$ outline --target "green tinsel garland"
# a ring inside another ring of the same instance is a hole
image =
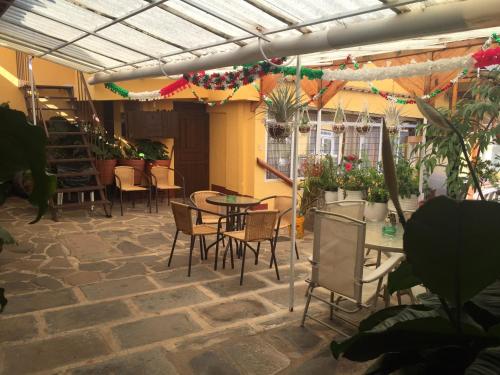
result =
[[[111,91],[125,98],[128,98],[129,94],[129,91],[124,88],[119,86],[114,83],[105,83],[105,87]]]

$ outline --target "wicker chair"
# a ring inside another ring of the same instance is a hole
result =
[[[369,269],[364,266],[364,251],[366,222],[343,215],[324,211],[315,211],[315,217],[312,268],[311,278],[307,292],[307,298],[301,325],[304,326],[306,316],[322,324],[343,334],[345,333],[318,319],[308,314],[309,305],[312,297],[330,305],[330,319],[332,319],[334,309],[347,313],[355,313],[364,308],[375,308],[386,276],[390,272],[404,259],[404,254],[392,254],[375,269]],[[319,286],[330,292],[330,301],[326,300],[313,292]],[[354,308],[349,308],[339,303],[343,300],[347,300],[354,304]],[[337,316],[349,323],[355,324],[344,318]],[[388,302],[388,297],[386,293],[386,305]]]
[[[119,166],[114,168],[115,183],[120,192],[120,196],[121,216],[123,216],[123,192],[131,193],[136,192],[148,192],[148,201],[149,211],[151,214],[151,184],[148,176],[141,171],[143,178],[147,185],[146,187],[142,186],[134,185],[134,175],[135,171],[133,167],[127,166]],[[132,194],[132,204],[135,208],[135,201]]]
[[[203,210],[208,211],[213,213],[203,213],[201,211],[197,218],[197,224],[218,224],[220,219],[220,215],[226,215],[226,210],[223,206],[219,206],[208,203],[206,200],[208,197],[225,195],[219,192],[207,190],[208,191],[198,191],[194,192],[190,195],[190,199],[194,206]],[[225,222],[225,219],[222,220]]]
[[[279,211],[278,219],[276,223],[274,240],[276,244],[281,230],[289,230],[285,232],[289,236],[292,220],[292,196],[268,196],[260,200],[259,204],[269,200],[273,200],[273,208]],[[295,248],[296,258],[299,259],[299,256],[297,244],[295,242]],[[272,267],[272,264],[269,265]]]
[[[169,167],[153,166],[150,171],[152,187],[154,187],[155,192],[156,210],[158,214],[158,191],[162,190],[167,191],[167,200],[169,206],[170,204],[170,191],[183,190],[183,200],[185,203],[185,182],[184,178],[180,173]],[[174,180],[174,176],[177,176],[180,181],[182,181],[182,186],[175,185]]]
[[[212,235],[216,235],[216,243],[218,244],[220,236],[222,238],[222,230],[220,222],[216,228],[212,225],[201,224],[199,225],[193,224],[193,218],[192,211],[210,213],[201,209],[177,202],[172,202],[171,205],[176,227],[176,231],[173,243],[168,262],[168,267],[170,267],[175,247],[179,232],[189,235],[191,239],[189,256],[188,277],[191,273],[192,255],[196,238],[197,236],[199,238],[200,250],[200,254],[202,260],[207,258],[207,250],[205,236]]]
[[[245,226],[244,230],[225,232],[224,236],[228,237],[229,241],[224,254],[223,261],[223,268],[225,268],[225,263],[228,250],[231,258],[231,267],[234,268],[234,263],[232,241],[240,242],[243,248],[242,255],[242,260],[240,280],[240,285],[242,285],[243,279],[246,253],[246,249],[249,248],[255,253],[255,264],[257,264],[261,241],[269,241],[271,248],[271,265],[274,262],[277,279],[280,280],[277,263],[275,256],[275,249],[276,245],[274,238],[275,227],[279,211],[277,210],[260,210],[258,211],[248,211],[241,213],[232,214],[227,216],[244,216]],[[255,251],[248,243],[257,243],[257,247]],[[216,263],[218,254],[218,242],[216,248]]]

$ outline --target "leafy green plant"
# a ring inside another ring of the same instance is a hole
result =
[[[125,159],[133,160],[144,159],[145,155],[138,150],[137,147],[125,139],[121,137],[116,138],[116,142],[120,150],[121,155]]]
[[[361,322],[358,333],[342,342],[332,342],[331,349],[335,357],[343,356],[354,361],[377,360],[366,374],[390,374],[398,371],[402,374],[442,374],[491,375],[500,373],[500,252],[495,250],[498,246],[497,232],[500,203],[489,201],[457,201],[444,196],[429,200],[406,221],[398,201],[397,179],[388,131],[384,123],[383,128],[383,157],[385,181],[404,228],[404,248],[406,259],[398,269],[390,275],[388,287],[390,292],[406,289],[421,283],[431,292],[418,297],[422,304],[394,306],[376,312]],[[477,176],[473,176],[474,182],[479,189]],[[464,159],[470,159],[463,149]],[[437,111],[430,114],[439,116]],[[445,121],[445,126],[451,126]]]
[[[24,113],[10,109],[6,103],[0,106],[0,205],[6,200],[8,192],[10,188],[10,181],[12,181],[16,172],[27,170],[31,170],[33,182],[33,188],[28,198],[31,203],[38,207],[37,217],[31,223],[38,222],[48,208],[48,200],[52,197],[55,192],[56,186],[56,176],[46,173],[46,156],[45,152],[46,138],[45,134],[42,128],[33,125],[28,122]]]
[[[144,154],[144,159],[149,161],[160,160],[169,160],[168,148],[164,143],[147,139],[140,139],[135,142],[138,152]]]
[[[294,87],[288,84],[282,84],[270,93],[265,101],[266,108],[264,112],[267,112],[269,118],[273,118],[277,122],[283,123],[291,121],[294,116],[302,108],[301,100],[296,97]]]
[[[500,105],[500,69],[485,73],[472,81],[471,88],[457,104],[454,112],[444,109],[434,114],[423,114],[429,119],[429,124],[422,124],[417,129],[419,134],[426,132],[426,141],[416,147],[414,152],[423,152],[424,156],[421,161],[427,174],[431,173],[437,165],[445,164],[447,178],[446,183],[447,195],[456,199],[464,199],[469,189],[473,184],[473,174],[468,172],[475,167],[473,163],[462,156],[464,149],[469,153],[476,148],[478,153],[476,159],[481,161],[481,155],[492,142],[500,137],[500,128],[498,124]],[[481,178],[481,170],[476,174]],[[449,123],[453,124],[453,128],[449,127]],[[422,105],[418,105],[422,112]]]
[[[333,192],[338,190],[338,167],[336,163],[331,155],[325,155],[321,161],[322,165],[322,169],[320,177],[320,182],[323,190],[329,191],[333,191]]]
[[[117,144],[115,138],[105,137],[101,137],[99,138],[91,144],[91,151],[95,154],[97,159],[102,160],[111,160],[120,158],[123,156],[120,148]]]
[[[399,196],[403,198],[409,198],[413,195],[419,195],[418,173],[417,169],[412,166],[410,161],[409,161],[404,158],[399,158],[396,167],[396,174],[399,192]]]
[[[323,185],[321,179],[323,171],[323,165],[321,160],[319,160],[314,156],[309,156],[302,162],[301,171],[304,177],[299,187],[302,191],[300,195],[299,208],[299,216],[305,216],[311,208],[318,205],[320,199],[323,194]]]
[[[386,203],[389,197],[389,193],[385,185],[383,174],[376,168],[370,167],[365,170],[366,201],[374,203]]]

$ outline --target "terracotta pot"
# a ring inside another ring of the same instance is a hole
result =
[[[113,184],[114,180],[114,169],[117,163],[117,160],[113,159],[111,160],[96,160],[95,165],[96,163],[96,168],[99,173],[101,184],[105,185],[109,185]]]
[[[387,215],[387,203],[371,202],[366,202],[365,207],[364,214],[366,221],[373,222],[379,222],[384,221],[384,220]]]
[[[296,219],[296,238],[300,239],[304,237],[304,227],[305,217],[303,216],[297,216]]]
[[[336,191],[325,191],[325,195],[324,197],[325,203],[327,203],[334,202],[338,200],[338,192]]]
[[[141,172],[144,172],[145,166],[145,160],[141,159],[120,159],[118,162],[119,165],[126,166],[130,166],[134,168],[135,169],[134,178],[134,184],[138,185],[141,184],[142,180],[142,176]]]
[[[154,166],[166,167],[170,167],[171,161],[170,159],[166,160],[158,160],[150,161],[146,162],[146,173],[149,174],[150,174],[151,168]]]

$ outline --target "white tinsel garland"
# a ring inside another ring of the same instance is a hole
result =
[[[475,61],[470,55],[424,62],[397,66],[352,70],[354,69],[336,70],[325,70],[321,79],[328,81],[336,80],[353,81],[371,81],[413,76],[429,75],[436,72],[448,71],[458,69],[463,69],[473,66]]]

